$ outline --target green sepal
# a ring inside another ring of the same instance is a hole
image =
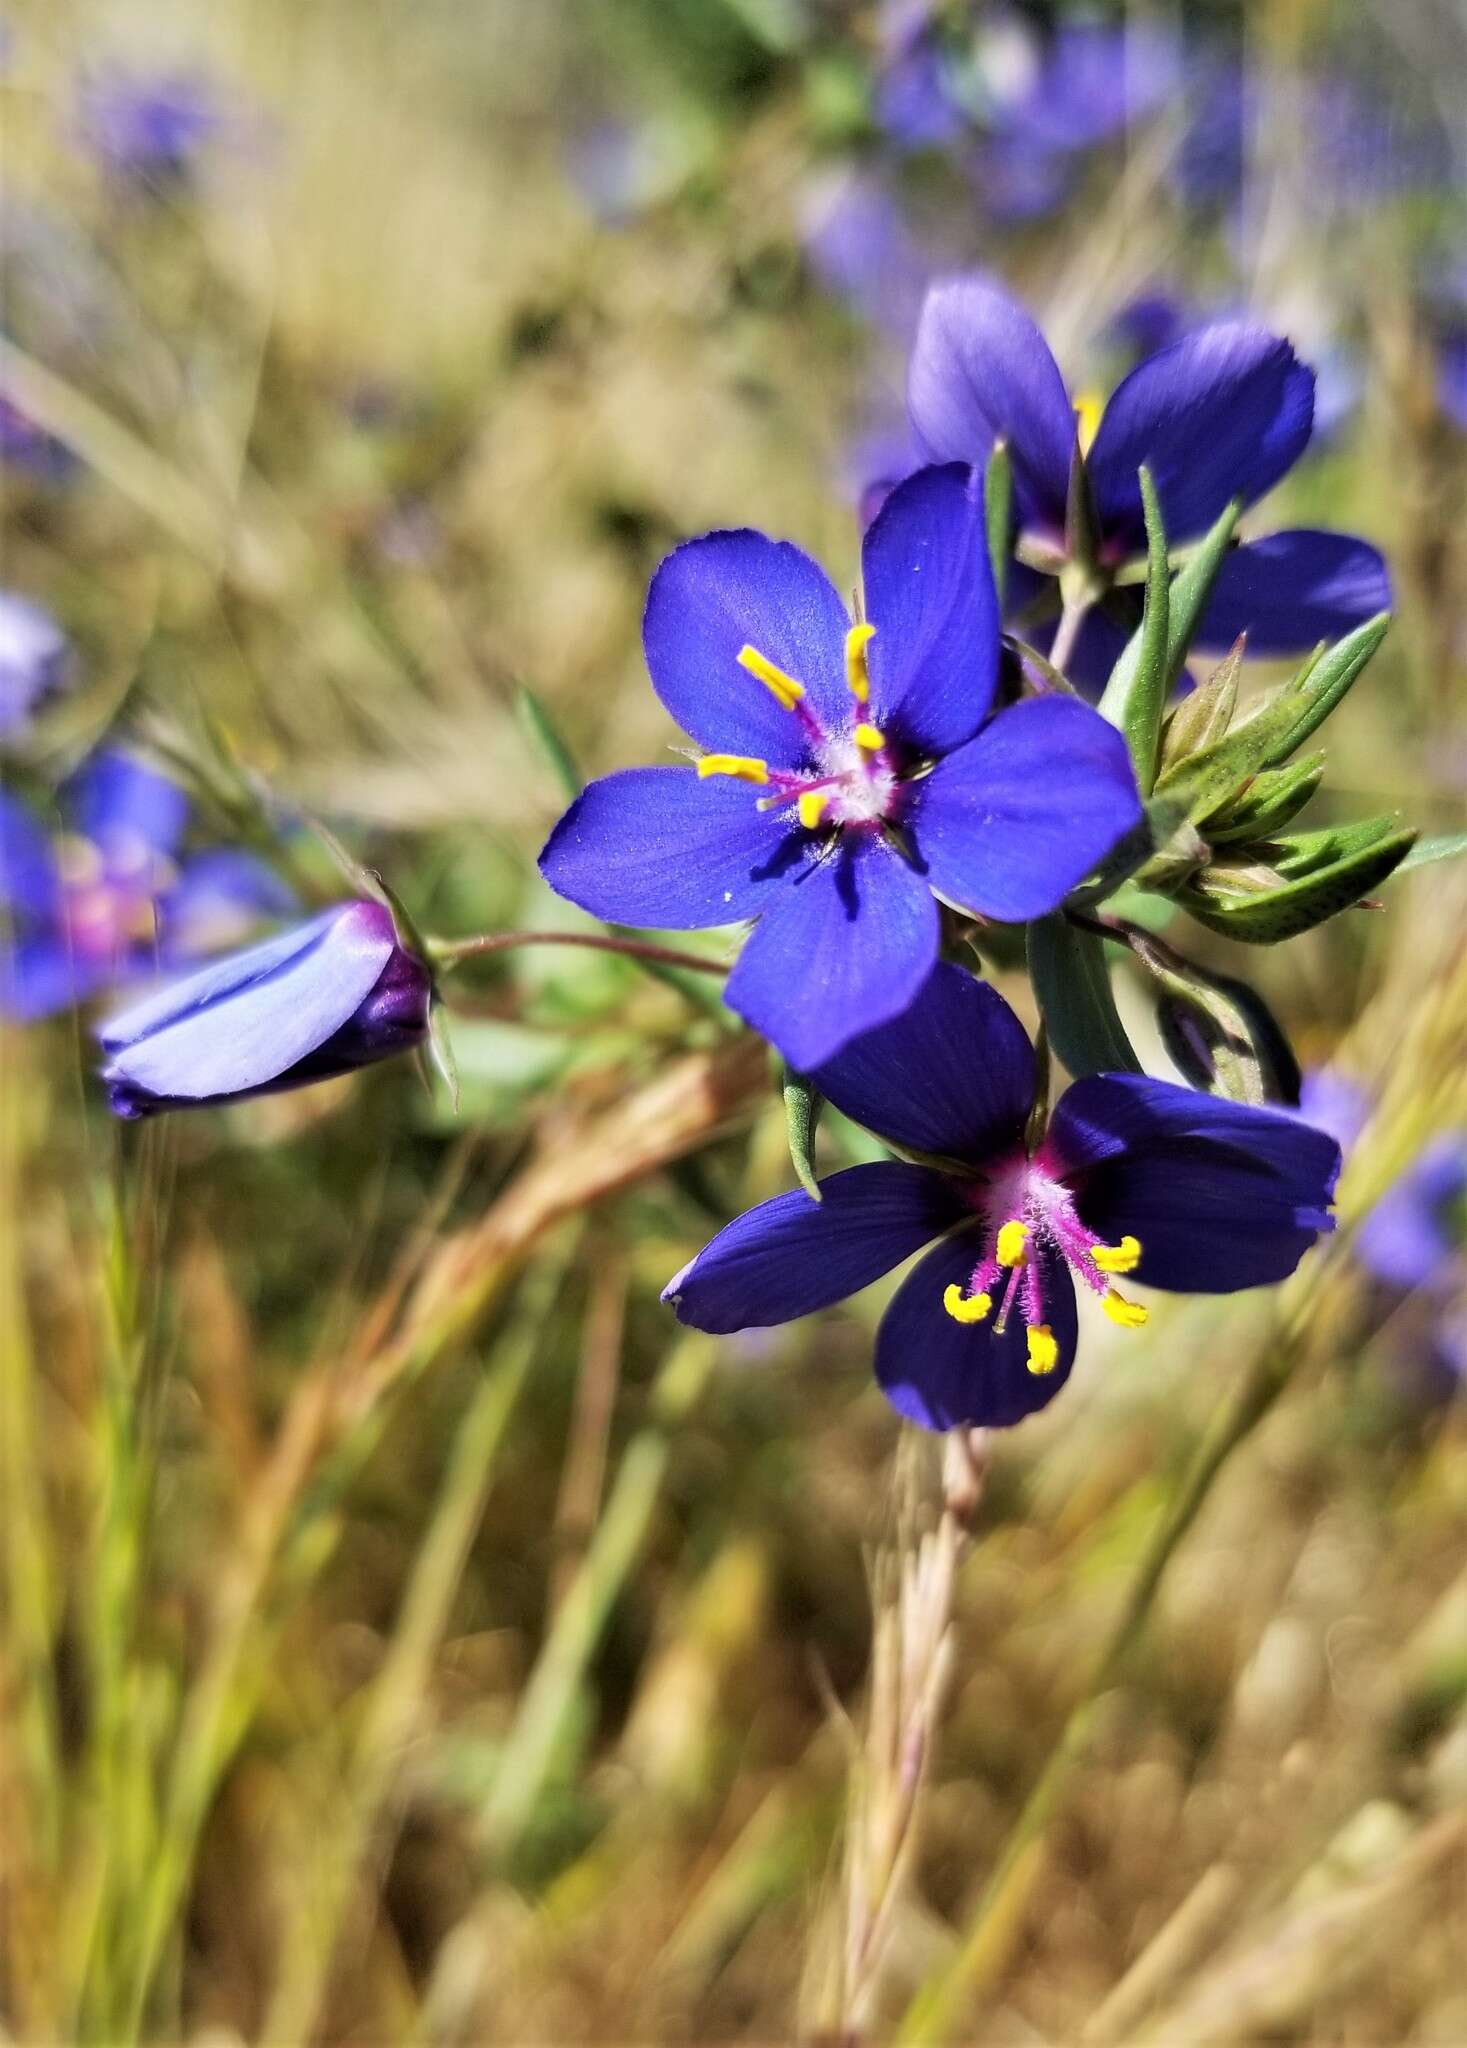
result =
[[[1126,737],[1142,796],[1149,795],[1156,779],[1162,717],[1171,686],[1169,628],[1169,571],[1165,528],[1151,473],[1144,465],[1139,472],[1148,546],[1147,575],[1142,623],[1115,668],[1096,708]]]
[[[1419,839],[1394,872],[1401,874],[1444,860],[1457,858],[1467,853],[1467,831],[1453,834],[1433,836]]]
[[[1067,1070],[1077,1078],[1094,1072],[1142,1072],[1116,1009],[1103,942],[1093,934],[1078,928],[1058,912],[1027,925],[1028,968],[1053,1051]]]
[[[1203,969],[1142,931],[1126,933],[1134,956],[1158,983],[1157,1024],[1167,1052],[1192,1086],[1228,1099],[1254,1105],[1297,1101],[1301,1074],[1286,1037],[1261,996],[1248,983]]]
[[[1011,542],[1011,528],[1013,493],[1012,466],[1006,444],[1001,439],[994,444],[984,473],[984,502],[986,541],[993,580],[1001,614],[1004,601]]]
[[[427,1051],[428,1059],[441,1077],[448,1091],[454,1113],[458,1112],[460,1101],[460,1091],[457,1065],[443,1008],[435,993],[430,999],[428,1025]]]
[[[1278,767],[1301,747],[1340,703],[1379,648],[1391,624],[1391,615],[1385,611],[1372,617],[1308,665],[1267,709],[1280,711],[1283,729],[1275,750],[1264,757],[1262,767]]]
[[[815,1171],[813,1154],[818,1123],[824,1099],[809,1079],[781,1063],[780,1082],[785,1114],[787,1138],[792,1165],[803,1189],[817,1204],[823,1199]]]
[[[1073,443],[1067,487],[1064,536],[1066,559],[1072,569],[1087,577],[1093,575],[1097,567],[1102,533],[1093,489],[1077,432]]]
[[[1394,817],[1383,817],[1352,826],[1295,835],[1268,842],[1266,863],[1213,864],[1195,883],[1177,893],[1178,904],[1207,928],[1244,943],[1271,944],[1296,935],[1355,905],[1397,867],[1415,842],[1415,830],[1399,828]]]
[[[1245,636],[1241,636],[1208,680],[1179,702],[1168,717],[1162,737],[1158,779],[1164,778],[1187,758],[1210,745],[1228,730],[1236,708],[1239,674],[1245,649]]]
[[[1274,836],[1298,814],[1316,791],[1324,774],[1325,756],[1320,751],[1280,768],[1263,770],[1216,816],[1202,821],[1203,836],[1214,846],[1265,839]]]
[[[555,722],[537,694],[527,686],[521,685],[516,694],[515,710],[521,725],[534,750],[546,765],[561,794],[568,803],[583,793],[584,780],[569,748]]]

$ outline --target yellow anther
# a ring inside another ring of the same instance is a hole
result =
[[[1102,1299],[1102,1308],[1110,1320],[1125,1329],[1138,1329],[1149,1320],[1149,1311],[1145,1306],[1127,1299],[1113,1289],[1109,1289]]]
[[[1138,1264],[1142,1253],[1140,1242],[1134,1236],[1126,1235],[1114,1246],[1098,1245],[1093,1248],[1090,1254],[1092,1262],[1099,1271],[1114,1274],[1125,1274],[1134,1270]]]
[[[867,647],[876,630],[874,625],[864,622],[852,626],[847,632],[845,646],[846,675],[849,689],[859,703],[864,704],[869,700],[869,679]]]
[[[1035,1375],[1045,1375],[1056,1369],[1059,1358],[1059,1346],[1050,1327],[1045,1324],[1029,1327],[1026,1333],[1028,1370]]]
[[[784,710],[792,710],[805,695],[804,686],[771,661],[751,645],[745,643],[737,658],[739,663],[768,688]]]
[[[977,1324],[986,1318],[992,1307],[991,1297],[986,1291],[967,1297],[956,1283],[950,1283],[944,1291],[943,1302],[946,1313],[961,1324]]]
[[[853,736],[857,746],[866,751],[875,753],[885,746],[884,736],[879,729],[867,722],[860,722],[854,729]]]
[[[830,799],[829,791],[810,790],[802,793],[797,800],[797,809],[799,821],[802,827],[812,831],[818,828]]]
[[[770,778],[767,765],[762,759],[723,753],[710,753],[699,758],[696,763],[698,778],[703,779],[713,776],[727,776],[756,785],[768,784]]]
[[[1018,1220],[1011,1220],[1004,1223],[998,1231],[995,1248],[995,1256],[999,1264],[1006,1267],[1014,1267],[1023,1264],[1028,1230],[1026,1224]]]
[[[1073,403],[1077,422],[1077,433],[1082,454],[1087,454],[1094,441],[1101,419],[1104,402],[1099,394],[1092,391],[1087,391],[1078,395]]]

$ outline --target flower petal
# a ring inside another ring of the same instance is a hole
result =
[[[759,811],[754,787],[722,778],[699,779],[691,765],[628,769],[591,783],[558,822],[539,858],[540,871],[557,892],[597,917],[627,925],[688,929],[732,923],[757,913],[778,885],[788,881],[808,857],[804,836],[792,827],[788,813]]]
[[[1378,550],[1354,536],[1324,531],[1292,529],[1237,547],[1223,562],[1196,639],[1198,647],[1226,651],[1241,632],[1247,634],[1249,654],[1263,656],[1307,651],[1321,640],[1334,640],[1391,605],[1391,587],[1385,563]]]
[[[1137,471],[1146,464],[1155,478],[1169,542],[1174,544],[1205,532],[1235,495],[1250,503],[1263,495],[1298,459],[1309,439],[1312,423],[1314,376],[1283,339],[1247,322],[1216,322],[1143,362],[1123,380],[1106,407],[1087,463],[1106,541],[1127,550],[1144,546],[1144,524]]]
[[[858,832],[845,832],[835,846],[776,897],[756,927],[726,985],[726,1000],[798,1070],[806,1073],[826,1061],[854,1037],[896,1016],[913,1000],[938,956],[939,916],[927,885],[883,839]]]
[[[1028,518],[1062,530],[1076,425],[1064,381],[1043,336],[1023,308],[995,282],[979,274],[943,278],[929,290],[918,325],[908,373],[908,402],[914,429],[934,462],[961,461],[982,469],[1000,437],[1008,445],[1021,512]]]
[[[936,891],[961,907],[1005,922],[1024,922],[1050,912],[1141,819],[1141,807],[1124,738],[1089,707],[1069,698],[1051,696],[1024,702],[1000,712],[977,739],[948,756],[925,779],[913,785],[907,820],[921,864]]]
[[[115,1053],[103,1079],[130,1094],[166,1100],[203,1100],[257,1089],[292,1068],[347,1022],[376,985],[397,947],[389,915],[375,902],[339,906],[300,929],[214,964],[113,1019],[97,1034],[105,1048]]]
[[[856,1039],[811,1075],[816,1085],[835,1107],[877,1134],[909,1149],[980,1162],[1020,1142],[1034,1100],[1036,1077],[1034,1052],[1019,1019],[997,991],[956,965],[940,961],[912,1004],[899,1016]]]
[[[823,1180],[820,1204],[800,1189],[776,1197],[733,1219],[668,1285],[662,1295],[684,1323],[716,1335],[786,1322],[833,1304],[881,1277],[956,1221],[962,1211],[949,1180],[929,1169],[891,1161],[855,1166]]]
[[[175,887],[169,891],[162,905],[162,941],[168,960],[182,962],[228,945],[238,945],[263,919],[283,917],[296,908],[296,898],[280,877],[259,856],[226,847],[203,851],[185,863]]]
[[[69,791],[69,809],[79,831],[101,849],[110,866],[135,867],[145,855],[171,855],[181,837],[189,809],[187,796],[177,784],[145,765],[139,758],[119,748],[107,748],[95,755],[74,780]]]
[[[113,957],[77,957],[63,939],[49,934],[9,943],[0,937],[0,1014],[22,1021],[34,1021],[83,1001],[126,973],[128,963]]]
[[[878,1383],[901,1416],[926,1428],[939,1431],[962,1426],[1011,1426],[1048,1404],[1070,1375],[1077,1342],[1077,1317],[1073,1285],[1063,1260],[1048,1252],[1041,1254],[1040,1271],[1046,1322],[1059,1346],[1057,1364],[1046,1374],[1029,1369],[1025,1316],[1017,1301],[1002,1336],[995,1335],[992,1318],[980,1324],[960,1324],[944,1308],[944,1292],[951,1283],[963,1288],[972,1271],[981,1241],[961,1231],[934,1248],[905,1279],[885,1312],[877,1338],[875,1365]]]
[[[975,735],[990,707],[999,665],[999,615],[986,541],[982,477],[975,470],[954,464],[920,470],[893,490],[867,532],[863,548],[863,578],[866,618],[877,628],[867,650],[870,681],[869,719],[880,729],[920,753],[942,754]]]
[[[1414,1290],[1442,1280],[1450,1286],[1456,1277],[1460,1230],[1454,1226],[1454,1213],[1467,1193],[1467,1134],[1455,1133],[1433,1142],[1381,1199],[1362,1225],[1357,1242],[1359,1257],[1374,1277],[1393,1287]]]
[[[652,580],[642,626],[646,661],[657,695],[680,727],[706,748],[755,756],[786,767],[798,766],[807,752],[806,728],[796,713],[782,708],[768,688],[738,663],[739,652],[747,643],[805,687],[807,705],[823,725],[843,728],[850,723],[850,700],[845,685],[844,644],[848,621],[845,605],[822,569],[796,546],[746,529],[714,532],[679,547],[662,562]]]
[[[1229,1102],[1151,1077],[1103,1075],[1073,1083],[1055,1109],[1041,1158],[1076,1189],[1076,1209],[1089,1228],[1112,1243],[1129,1233],[1143,1246],[1134,1277],[1142,1283],[1180,1292],[1228,1292],[1281,1280],[1289,1274],[1318,1235],[1334,1226],[1328,1210],[1341,1160],[1337,1142],[1290,1113]]]
[[[25,805],[0,788],[0,904],[38,918],[50,915],[56,904],[59,881],[49,837],[37,819]]]

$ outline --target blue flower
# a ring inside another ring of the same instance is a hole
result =
[[[1069,1375],[1077,1344],[1076,1284],[1121,1328],[1138,1328],[1148,1311],[1114,1286],[1120,1276],[1168,1291],[1223,1293],[1280,1281],[1320,1234],[1333,1226],[1329,1208],[1341,1156],[1336,1142],[1286,1112],[1245,1107],[1140,1075],[1098,1075],[1075,1082],[1061,1098],[1037,1147],[1026,1146],[1037,1083],[1035,1057],[1018,1019],[992,988],[943,963],[906,1014],[851,1045],[812,1078],[836,1106],[905,1151],[941,1157],[943,1166],[893,1161],[856,1166],[822,1181],[820,1203],[801,1190],[777,1197],[733,1220],[669,1285],[664,1295],[684,1323],[718,1334],[789,1321],[842,1300],[937,1240],[896,1291],[878,1330],[875,1364],[879,1384],[902,1415],[929,1428],[1013,1424],[1047,1404]]]
[[[78,466],[75,458],[65,445],[39,427],[10,399],[0,393],[0,465],[24,472],[40,481],[58,483],[66,480]]]
[[[115,1113],[128,1118],[290,1089],[352,1071],[413,1047],[427,1036],[431,977],[423,961],[400,945],[389,910],[373,900],[338,905],[297,928],[223,959],[143,1000],[101,1027],[97,1038],[111,1059],[102,1073]]]
[[[22,729],[36,711],[65,686],[70,666],[70,651],[66,637],[48,611],[18,593],[0,590],[0,736]]]
[[[749,530],[713,533],[675,550],[653,577],[643,627],[651,681],[666,708],[705,752],[686,765],[629,769],[592,784],[561,819],[540,857],[550,885],[595,916],[624,925],[693,928],[759,918],[726,987],[729,1004],[802,1070],[818,1065],[854,1036],[899,1013],[919,991],[938,953],[939,915],[933,892],[973,915],[1019,923],[1051,911],[1140,820],[1139,798],[1121,737],[1073,697],[1023,701],[989,719],[998,672],[998,621],[985,544],[981,482],[962,466],[923,470],[893,492],[863,543],[864,620],[854,624],[824,571],[798,549]]]
[[[185,184],[196,174],[207,148],[238,129],[211,80],[197,71],[145,72],[114,65],[100,69],[83,79],[78,90],[78,125],[82,140],[104,169],[120,180],[137,186],[163,188]]]
[[[1147,465],[1155,478],[1169,543],[1176,548],[1200,537],[1235,496],[1250,504],[1271,489],[1302,455],[1313,425],[1314,378],[1285,340],[1244,321],[1215,322],[1145,360],[1124,379],[1103,409],[1089,397],[1073,402],[1053,356],[1029,316],[996,282],[973,275],[943,279],[927,295],[909,368],[908,403],[918,439],[929,458],[984,464],[999,438],[1007,444],[1015,479],[1014,558],[1007,585],[1009,619],[1021,636],[1045,650],[1054,642],[1062,574],[1078,575],[1067,545],[1066,509],[1076,448],[1081,446],[1098,528],[1094,562],[1083,566],[1091,597],[1063,667],[1077,685],[1098,692],[1139,617],[1139,587],[1116,580],[1146,551],[1138,469]],[[1237,546],[1225,560],[1197,638],[1200,648],[1224,650],[1244,631],[1254,654],[1287,656],[1342,634],[1389,605],[1389,583],[1382,558],[1372,546],[1349,535],[1300,529]]]
[[[20,801],[0,791],[0,914],[0,1014],[35,1018],[190,957],[207,944],[239,938],[261,913],[288,909],[291,898],[278,879],[250,855],[221,850],[177,862],[188,807],[182,790],[122,750],[99,752],[63,795],[64,829],[52,836]]]

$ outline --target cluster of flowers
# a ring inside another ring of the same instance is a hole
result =
[[[1134,1071],[1084,1071],[1049,1112],[1039,1060],[1014,1012],[964,965],[975,932],[1048,919],[1152,830],[1128,733],[1090,704],[1140,611],[1149,524],[1158,511],[1183,551],[1223,512],[1270,489],[1308,440],[1313,380],[1284,341],[1241,323],[1207,329],[1149,360],[1118,390],[1092,435],[1028,315],[989,281],[960,278],[931,294],[912,363],[912,411],[930,461],[893,488],[866,533],[854,617],[814,560],[753,530],[712,533],[674,550],[653,577],[643,635],[653,687],[692,742],[684,761],[607,775],[573,801],[540,856],[550,885],[591,914],[619,927],[752,927],[726,983],[726,1001],[818,1092],[899,1154],[769,1201],[730,1224],[667,1287],[681,1320],[714,1333],[781,1322],[834,1302],[931,1244],[888,1308],[877,1345],[877,1377],[901,1413],[931,1428],[1015,1422],[1048,1402],[1071,1371],[1078,1335],[1077,1291],[1123,1329],[1142,1325],[1148,1310],[1116,1283],[1218,1293],[1281,1280],[1329,1224],[1339,1144],[1293,1109],[1250,1105]],[[384,902],[358,900],[211,965],[131,1006],[100,1029],[112,1106],[127,1118],[298,1086],[419,1045],[429,1030],[432,966]],[[8,954],[11,1004],[51,968],[87,954],[140,968],[157,906],[188,901],[190,867],[162,874],[180,823],[134,763],[126,831],[103,831],[94,797],[79,798],[80,836],[50,852],[12,807],[3,812],[5,892],[31,939]],[[1269,652],[1358,626],[1388,595],[1380,557],[1350,536],[1296,533],[1236,547],[1221,560],[1193,645],[1250,630]],[[1013,483],[1006,507],[985,502],[997,450]],[[83,885],[76,843],[98,849]]]

